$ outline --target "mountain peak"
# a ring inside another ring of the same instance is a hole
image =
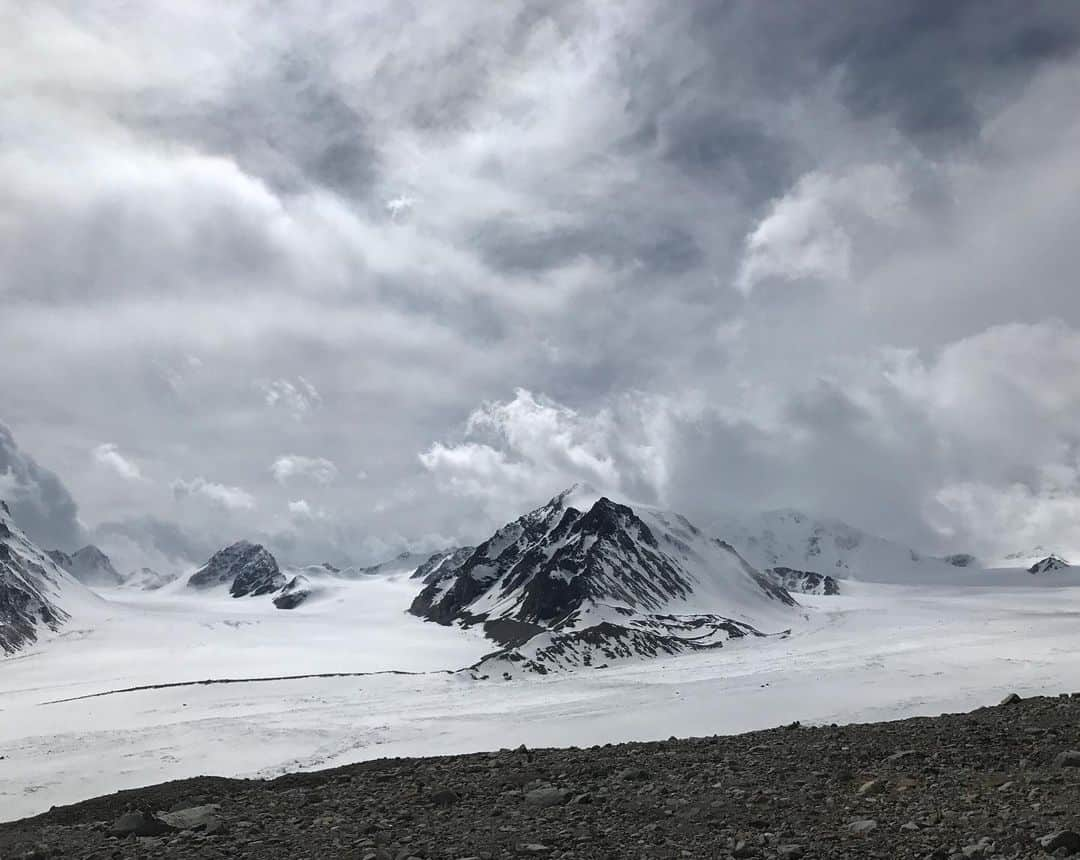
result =
[[[761,635],[753,623],[781,624],[795,599],[744,561],[732,548],[707,538],[680,515],[645,507],[638,510],[594,492],[583,496],[579,488],[569,488],[541,507],[500,528],[462,563],[423,579],[427,585],[411,606],[409,612],[442,624],[483,624],[486,633],[501,643],[557,633],[558,647],[547,645],[527,658],[540,672],[545,661],[565,662],[571,652],[578,656],[596,653],[628,657],[625,642],[644,642],[672,654],[701,647],[718,647],[731,635]]]
[[[281,573],[275,558],[261,545],[244,540],[240,540],[218,551],[206,563],[187,580],[188,587],[200,589],[229,584],[232,597],[263,595],[280,590],[285,584],[287,578]]]

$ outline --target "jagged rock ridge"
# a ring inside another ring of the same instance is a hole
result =
[[[682,516],[657,510],[634,508],[572,488],[499,530],[458,564],[443,564],[425,576],[426,584],[409,609],[412,613],[441,624],[483,624],[487,633],[506,648],[492,659],[536,670],[606,664],[609,660],[719,646],[731,636],[762,635],[753,622],[759,617],[774,621],[796,602],[784,588],[745,562],[730,545],[706,537]]]
[[[36,641],[42,629],[57,631],[71,616],[64,604],[66,596],[87,598],[86,589],[54,562],[47,553],[37,547],[13,522],[7,505],[0,500],[0,651],[9,655]]]

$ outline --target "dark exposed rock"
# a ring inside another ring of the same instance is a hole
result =
[[[770,568],[766,571],[783,587],[792,593],[819,594],[831,596],[839,594],[840,590],[837,582],[832,576],[811,571],[797,570],[789,567],[779,566]]]
[[[0,653],[12,653],[36,641],[42,629],[56,631],[71,617],[62,605],[62,594],[67,589],[83,589],[43,551],[31,542],[11,520],[6,508],[0,514]]]
[[[1063,849],[1069,855],[1080,852],[1080,834],[1070,830],[1060,830],[1049,834],[1039,839],[1039,843],[1043,849],[1049,852],[1055,852]]]
[[[302,575],[295,575],[272,600],[276,608],[286,610],[295,608],[310,598],[314,592],[313,586],[308,578]]]
[[[115,836],[127,836],[131,835],[141,837],[157,836],[174,831],[176,828],[146,810],[137,810],[123,814],[113,823],[108,832]]]
[[[1016,704],[1023,700],[1021,698],[1016,692],[1009,694],[1002,699],[1000,703],[1001,706],[1006,706]]]
[[[280,572],[276,560],[263,546],[245,541],[239,541],[215,553],[202,568],[192,574],[187,583],[189,587],[203,589],[228,583],[231,596],[236,597],[264,595],[278,591],[286,584],[285,576]]]

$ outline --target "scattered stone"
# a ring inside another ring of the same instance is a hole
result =
[[[19,822],[0,823],[0,857],[21,860],[132,860],[161,857],[182,860],[502,860],[530,856],[563,860],[926,860],[1042,860],[1080,855],[1076,812],[1080,807],[1080,753],[1069,748],[1080,740],[1080,699],[1029,697],[1007,707],[878,724],[802,727],[796,744],[783,727],[739,736],[455,756],[371,761],[323,772],[293,773],[272,781],[196,778],[99,798]]]

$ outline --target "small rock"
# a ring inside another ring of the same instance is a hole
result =
[[[447,807],[456,803],[460,800],[460,796],[453,790],[446,788],[441,788],[431,793],[430,799],[435,806]]]
[[[538,855],[550,853],[552,849],[540,843],[525,843],[518,846],[518,853],[525,855]]]
[[[805,850],[802,845],[796,844],[785,844],[779,846],[777,850],[777,856],[783,860],[796,860],[804,856]]]
[[[541,808],[555,806],[564,804],[569,798],[569,792],[564,790],[552,787],[540,787],[527,792],[524,797],[526,805]]]
[[[872,819],[861,819],[850,822],[848,826],[848,830],[854,833],[861,834],[867,833],[877,828],[878,824],[876,820]]]
[[[1080,851],[1080,834],[1073,831],[1063,830],[1051,833],[1039,839],[1039,843],[1043,849],[1049,852],[1054,852],[1062,848],[1070,854]]]
[[[745,860],[745,858],[752,858],[758,853],[756,849],[745,841],[741,840],[736,843],[736,845],[732,852],[732,857],[738,860]]]
[[[886,761],[890,763],[895,763],[918,756],[919,754],[917,750],[909,749],[896,752],[889,756]]]
[[[860,796],[872,796],[881,793],[886,787],[886,781],[879,779],[875,779],[864,783],[859,787],[856,793]]]
[[[1021,697],[1014,692],[1009,694],[1000,701],[1000,706],[1004,706],[1016,704],[1022,701]]]
[[[144,809],[126,813],[119,818],[109,829],[110,835],[119,836],[156,836],[175,831],[177,829]]]
[[[1080,751],[1074,750],[1060,752],[1055,758],[1053,763],[1055,768],[1080,767]]]

